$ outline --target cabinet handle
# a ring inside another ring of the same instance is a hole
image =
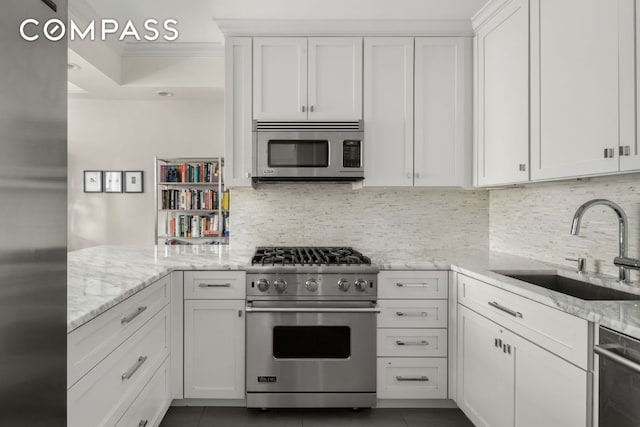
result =
[[[519,171],[525,172],[526,170],[526,164],[519,164]]]
[[[622,156],[629,156],[630,154],[630,146],[628,145],[626,146],[620,146],[619,149],[619,155]]]
[[[310,112],[313,113],[314,111],[314,107],[312,104],[310,107]]]
[[[141,306],[137,308],[135,312],[129,315],[124,317],[120,320],[122,325],[130,323],[132,321],[141,314],[145,311],[146,311],[148,307],[146,306]]]
[[[426,376],[414,377],[410,377],[396,376],[396,380],[399,381],[420,381],[424,382],[429,381],[428,377]]]
[[[501,339],[500,338],[496,338],[494,342],[495,347],[500,348],[502,348],[503,344]]]
[[[241,318],[243,313],[242,309],[239,309],[238,312],[238,317],[239,317]]]
[[[306,106],[304,105],[302,105],[301,110],[303,113],[306,112]]]
[[[402,346],[428,346],[429,342],[425,340],[417,341],[403,341],[397,340],[395,345]]]
[[[613,158],[614,156],[614,149],[612,148],[605,148],[604,151],[604,158]]]
[[[401,312],[399,311],[395,314],[399,317],[427,317],[428,315],[428,313],[423,311],[424,312]]]
[[[136,362],[129,370],[122,374],[121,378],[123,381],[126,380],[131,379],[132,377],[141,366],[145,363],[148,358],[147,356],[140,356]]]
[[[230,287],[231,285],[231,283],[212,284],[204,283],[200,283],[198,286],[201,288],[206,288],[225,287]]]
[[[398,287],[417,288],[426,287],[430,287],[430,284],[426,283],[407,284],[399,282],[395,284]]]
[[[139,423],[138,427],[146,427],[148,423],[148,420],[141,420]]]
[[[418,172],[415,173],[415,178],[418,179],[420,179],[420,173]]]
[[[494,302],[488,302],[488,306],[489,305],[502,311],[515,317],[519,318],[523,318],[523,317],[522,313],[516,311],[502,305],[497,302],[493,301]]]

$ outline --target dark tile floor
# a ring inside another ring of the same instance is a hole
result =
[[[366,409],[356,412],[349,409],[275,409],[264,412],[255,409],[210,407],[171,407],[159,427],[323,427],[327,426],[332,427],[473,427],[473,425],[459,409]]]

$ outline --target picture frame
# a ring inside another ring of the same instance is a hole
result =
[[[96,170],[85,170],[83,175],[84,177],[84,193],[103,193],[103,172]]]
[[[124,193],[144,193],[143,171],[138,170],[136,171],[124,171]]]
[[[123,190],[122,179],[123,174],[122,171],[103,171],[103,180],[104,192],[109,193],[122,193]]]

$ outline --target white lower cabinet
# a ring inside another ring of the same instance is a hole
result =
[[[119,420],[115,427],[153,427],[159,425],[169,405],[168,397],[170,386],[170,358],[167,358],[120,420]]]
[[[244,300],[185,300],[184,311],[184,398],[230,399],[245,399],[244,368],[244,344],[245,328],[244,311],[245,305]]]
[[[588,425],[589,376],[587,372],[466,307],[458,305],[458,387],[457,404],[477,427],[584,427]]]
[[[445,399],[447,395],[447,358],[378,358],[377,397],[381,399]]]
[[[377,322],[377,399],[395,399],[394,406],[398,405],[411,407],[416,399],[446,399],[448,395],[448,271],[382,271],[378,277],[378,304],[381,310]],[[397,400],[406,400],[410,402],[403,403]]]

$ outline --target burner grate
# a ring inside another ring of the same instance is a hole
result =
[[[252,259],[252,265],[270,266],[293,266],[316,265],[320,266],[327,265],[371,265],[371,260],[358,251],[350,247],[258,247]]]

